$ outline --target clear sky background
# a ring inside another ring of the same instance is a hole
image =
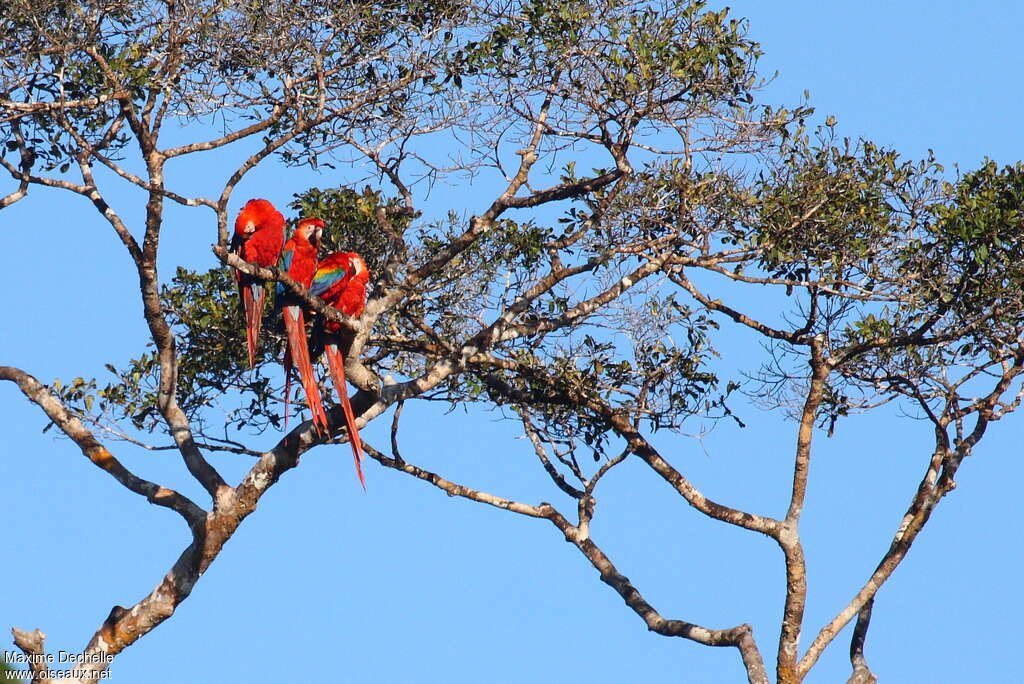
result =
[[[112,681],[129,683],[232,682],[580,682],[614,684],[653,680],[709,683],[745,680],[737,652],[653,635],[552,525],[449,497],[408,477],[367,464],[368,493],[358,489],[347,445],[313,450],[267,494],[174,616],[115,660]],[[750,35],[763,44],[762,74],[781,73],[766,91],[765,102],[794,103],[807,88],[821,118],[835,114],[841,134],[866,137],[918,158],[932,148],[941,163],[970,171],[986,156],[1007,164],[1023,158],[1020,40],[1024,11],[1017,2],[746,2],[732,2],[733,15],[750,18]],[[45,418],[9,383],[0,384],[0,454],[4,531],[0,548],[0,627],[42,628],[51,650],[79,651],[115,604],[130,606],[153,588],[189,541],[177,514],[149,505],[87,462],[71,442],[40,434]],[[1024,416],[994,425],[904,562],[878,596],[866,652],[871,666],[885,682],[1021,682],[1012,653],[1019,651],[1024,543],[1018,487],[1024,473],[1020,447]],[[19,366],[45,381],[103,375],[103,362],[121,363],[139,352],[145,334],[132,267],[116,238],[83,199],[32,190],[29,198],[0,213],[0,284],[5,310],[0,329],[0,363]],[[627,462],[606,481],[593,536],[663,615],[721,628],[748,621],[771,668],[783,598],[783,558],[773,542],[695,514],[646,469]],[[885,411],[843,422],[832,440],[820,433],[802,530],[809,563],[810,594],[804,643],[856,593],[883,553],[927,463],[928,426]],[[409,405],[400,435],[405,458],[466,484],[528,502],[567,503],[549,484],[515,425],[492,416]],[[747,411],[744,431],[724,423],[702,443],[659,433],[655,442],[709,497],[772,516],[784,513],[795,431],[777,415]],[[216,265],[208,247],[216,238],[210,211],[170,208],[161,267],[167,277],[178,262],[200,270]],[[324,175],[269,166],[252,173],[234,197],[267,196],[280,206],[309,184],[330,187],[352,179],[344,169]],[[115,453],[139,474],[181,488],[202,501],[173,452],[139,453],[114,444]],[[848,677],[848,629],[827,652],[807,681],[827,684]],[[195,191],[222,183],[223,168],[169,172],[169,181]],[[430,201],[475,213],[474,193],[451,187]],[[251,463],[234,456],[214,456],[216,466],[235,482]],[[112,194],[113,205],[131,221],[142,213],[136,195]],[[386,445],[389,413],[364,431],[369,443]],[[0,650],[14,648],[4,630]]]

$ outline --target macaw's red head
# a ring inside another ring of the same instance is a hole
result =
[[[301,235],[315,247],[319,247],[319,245],[325,225],[324,221],[318,218],[306,217],[299,220],[296,230],[296,233]]]
[[[348,266],[347,270],[351,273],[352,279],[364,284],[368,283],[370,275],[366,263],[358,253],[350,252],[345,254],[347,258]]]
[[[245,261],[266,267],[274,265],[277,261],[284,243],[285,218],[269,201],[262,199],[253,199],[248,201],[239,214],[235,223],[235,233],[232,243],[232,249],[241,255]]]
[[[235,237],[244,240],[249,239],[256,231],[266,229],[277,229],[283,232],[285,221],[284,217],[267,199],[250,199],[241,211],[235,221]]]
[[[334,305],[341,311],[350,317],[358,317],[362,315],[366,302],[366,288],[369,278],[369,272],[365,262],[359,254],[352,252],[344,253],[346,264],[345,269],[350,275],[344,288],[338,295]]]

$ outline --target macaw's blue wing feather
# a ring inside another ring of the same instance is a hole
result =
[[[319,296],[325,293],[333,286],[343,279],[347,274],[344,268],[340,266],[321,266],[317,270],[314,276],[310,290],[312,294]]]
[[[290,247],[283,250],[280,257],[278,265],[280,269],[286,273],[290,271],[293,258],[294,250]],[[278,299],[285,293],[286,289],[283,283],[279,282],[276,285],[275,295]]]

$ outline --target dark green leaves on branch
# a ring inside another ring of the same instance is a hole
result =
[[[299,216],[320,217],[326,224],[320,251],[322,255],[336,251],[357,252],[364,258],[371,273],[376,279],[396,249],[400,250],[403,243],[402,237],[415,216],[410,214],[396,200],[387,198],[379,191],[366,186],[361,192],[347,187],[326,189],[312,188],[297,195],[289,205]]]

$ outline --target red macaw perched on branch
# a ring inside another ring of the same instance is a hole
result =
[[[312,293],[319,296],[328,304],[350,317],[357,317],[362,314],[366,301],[366,287],[370,276],[365,263],[358,254],[351,252],[334,252],[324,258],[318,266],[310,289]],[[323,337],[325,354],[338,397],[342,405],[359,480],[365,490],[366,485],[362,469],[363,452],[354,414],[349,400],[344,371],[344,359],[339,343],[343,331],[339,324],[321,318],[319,334]]]
[[[303,308],[280,282],[276,291],[287,335],[284,363],[286,381],[285,396],[285,418],[287,423],[290,388],[290,376],[292,365],[298,368],[299,373],[315,427],[326,435],[329,431],[328,422],[313,372],[305,330],[305,320]],[[319,218],[303,218],[285,245],[281,257],[280,267],[302,286],[310,288],[317,266],[317,251],[324,224]]]
[[[285,218],[267,199],[251,199],[244,205],[235,222],[235,231],[230,249],[247,262],[263,267],[270,267],[277,263],[284,241]],[[242,302],[242,308],[246,323],[248,355],[251,369],[255,366],[255,358],[265,302],[265,292],[262,280],[236,271]]]

